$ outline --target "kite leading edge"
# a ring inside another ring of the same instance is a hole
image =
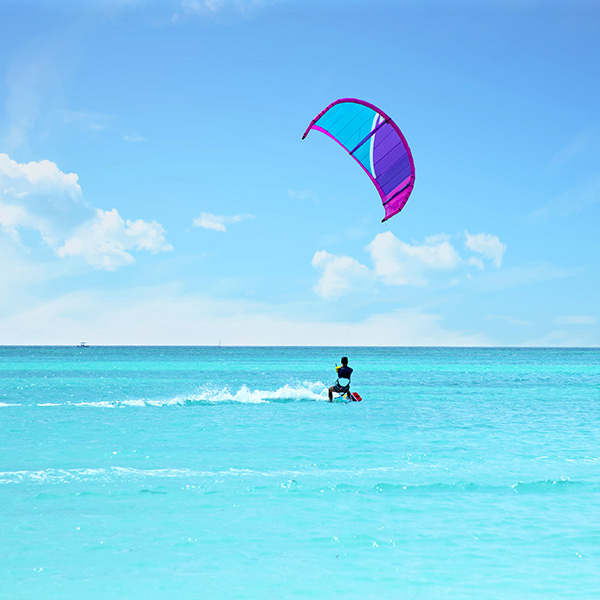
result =
[[[401,211],[408,199],[414,186],[415,172],[411,151],[401,131],[388,115],[370,103],[353,98],[336,99],[312,120],[301,139],[305,139],[312,128],[325,133],[346,150],[363,168],[379,192],[385,211],[383,222]]]

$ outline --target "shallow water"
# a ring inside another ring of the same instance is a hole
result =
[[[0,598],[362,598],[595,598],[600,596],[600,349],[304,348],[0,347],[0,557]],[[364,399],[362,403],[328,402],[326,391],[342,353],[347,353],[354,368],[353,387]]]

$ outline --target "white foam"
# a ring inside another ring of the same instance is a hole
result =
[[[106,408],[115,408],[119,405],[119,401],[112,402],[106,401],[101,401],[97,402],[93,402],[65,403],[74,406],[88,406]]]
[[[134,407],[151,406],[158,407],[180,405],[232,403],[251,404],[260,404],[281,401],[320,401],[327,400],[327,389],[321,382],[304,382],[293,386],[288,384],[276,390],[270,390],[252,389],[245,385],[236,390],[232,390],[228,387],[217,388],[213,386],[205,386],[189,394],[181,395],[163,399],[149,399],[143,398],[117,401],[110,403],[87,403],[88,405],[103,406],[107,404],[112,407],[119,406],[130,406]]]
[[[272,479],[283,478],[287,481],[303,477],[325,476],[338,478],[342,476],[353,477],[381,471],[381,468],[359,468],[355,470],[332,468],[328,469],[305,467],[298,469],[286,469],[267,471],[245,468],[233,468],[218,470],[198,470],[183,468],[165,468],[143,469],[131,467],[112,466],[103,468],[86,468],[64,469],[51,468],[40,470],[0,471],[0,485],[13,484],[58,484],[82,482],[109,482],[167,478],[172,479],[180,479],[187,483],[201,483],[203,478],[217,479],[230,478],[243,480],[247,478],[265,478]]]
[[[326,399],[324,386],[320,383],[305,383],[294,386],[288,384],[276,390],[270,390],[250,389],[246,384],[236,391],[232,391],[227,387],[219,389],[211,388],[202,389],[186,399],[187,402],[199,402],[220,403],[218,402],[257,404],[280,400],[321,400]],[[319,394],[314,390],[319,388]]]
[[[237,403],[242,404],[264,404],[272,402],[299,401],[327,401],[327,387],[321,382],[303,382],[295,385],[287,384],[275,390],[252,389],[245,384],[235,391],[226,386],[218,387],[210,385],[203,386],[190,393],[164,398],[138,398],[119,400],[88,401],[57,403],[49,402],[36,404],[40,407],[59,406],[66,406],[108,408],[131,407],[137,408],[148,407],[183,406],[201,404]],[[19,406],[16,404],[10,404],[0,403],[0,406]]]

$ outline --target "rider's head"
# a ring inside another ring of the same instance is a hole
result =
[[[347,366],[348,362],[348,358],[344,356],[344,357],[341,358],[341,362],[343,366]]]

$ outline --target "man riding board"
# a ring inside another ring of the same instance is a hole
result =
[[[336,366],[336,370],[338,378],[335,384],[328,389],[329,402],[333,402],[333,392],[337,393],[341,395],[350,394],[350,380],[353,369],[348,366],[348,357],[342,357],[341,360],[342,366]]]

